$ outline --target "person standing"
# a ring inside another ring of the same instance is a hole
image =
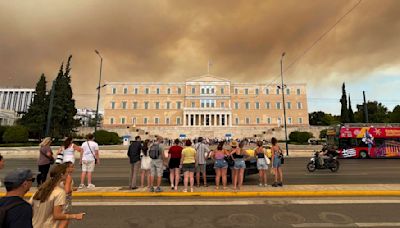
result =
[[[94,170],[96,164],[98,165],[100,164],[99,153],[99,149],[98,145],[94,140],[93,142],[94,136],[94,135],[90,133],[86,136],[87,141],[83,143],[81,147],[82,149],[80,160],[81,168],[82,166],[81,181],[79,187],[79,188],[83,188],[86,187],[84,183],[85,179],[87,173],[88,188],[94,188],[95,186],[92,182],[92,174]]]
[[[187,139],[185,143],[185,147],[182,151],[182,155],[180,164],[181,164],[183,172],[184,172],[184,188],[183,192],[187,192],[187,190],[189,179],[190,181],[190,191],[193,192],[194,180],[194,176],[195,166],[197,162],[196,150],[192,147],[191,148],[192,143],[190,139]]]
[[[78,146],[73,143],[73,141],[72,137],[69,137],[65,139],[63,144],[60,148],[58,152],[58,154],[62,154],[62,163],[70,162],[75,163],[75,151],[82,153],[82,151],[81,147]]]
[[[28,192],[31,187],[34,180],[33,173],[28,169],[20,169],[20,168],[10,172],[5,175],[4,184],[7,192],[5,196],[0,199],[0,207],[6,209],[6,215],[4,219],[4,223],[0,225],[1,227],[8,228],[32,228],[32,208],[30,204],[23,199],[24,195]]]
[[[240,191],[241,186],[242,187],[244,175],[244,171],[246,167],[245,161],[245,157],[248,156],[246,151],[244,149],[245,141],[241,141],[239,144],[239,148],[234,149],[231,153],[231,156],[234,161],[233,174],[233,187],[236,192],[237,187]]]
[[[196,159],[197,162],[196,167],[196,177],[197,187],[200,187],[200,173],[202,173],[203,179],[204,187],[208,187],[207,183],[206,170],[206,157],[210,150],[208,146],[204,143],[204,141],[203,137],[199,137],[198,140],[199,141],[195,144],[196,156],[197,156]]]
[[[179,139],[175,139],[174,144],[175,142],[175,145],[169,148],[168,155],[169,164],[170,176],[171,189],[177,191],[180,178],[180,162],[183,148],[178,144],[180,144],[180,140]]]
[[[257,143],[257,147],[255,150],[254,156],[257,158],[257,168],[259,171],[259,186],[262,187],[262,186],[266,187],[267,185],[267,174],[268,166],[267,162],[266,162],[268,158],[267,159],[266,151],[263,147],[263,143],[262,141],[258,141]]]
[[[151,159],[149,155],[148,156],[149,142],[150,142],[147,138],[143,143],[140,156],[141,158],[140,164],[141,166],[141,188],[144,188],[144,181],[146,176],[147,182],[147,189],[151,188],[150,187],[150,173]]]
[[[283,186],[283,177],[282,170],[281,165],[282,167],[281,159],[283,155],[281,148],[277,144],[277,139],[274,137],[272,137],[271,142],[272,146],[271,151],[272,149],[272,165],[275,176],[275,182],[271,185],[274,187]],[[279,177],[279,181],[278,183],[278,179]]]
[[[64,206],[64,212],[67,213],[71,213],[72,209],[72,192],[77,190],[76,186],[75,188],[74,186],[74,182],[72,176],[73,171],[74,173],[75,168],[74,164],[70,162],[68,162],[63,164],[67,166],[66,170],[66,174],[64,180],[60,183],[60,187],[63,188],[66,194],[66,202]],[[64,220],[60,222],[60,227],[68,227],[69,223],[69,221],[68,220]]]
[[[39,157],[37,162],[38,166],[39,173],[37,176],[37,182],[38,188],[44,181],[45,183],[51,164],[55,163],[54,162],[53,153],[51,148],[50,145],[52,141],[50,137],[45,137],[39,145],[40,147],[39,152]]]
[[[4,168],[5,162],[3,157],[0,153],[0,170]]]
[[[139,170],[141,166],[140,157],[142,148],[142,144],[140,136],[136,136],[135,139],[130,145],[128,149],[127,156],[129,157],[130,161],[131,168],[130,177],[130,184],[129,188],[135,190],[133,189],[137,189],[137,177],[139,173]]]
[[[60,227],[60,221],[74,219],[78,220],[82,220],[85,213],[69,214],[64,213],[64,206],[66,203],[66,194],[63,188],[60,187],[60,184],[65,178],[67,170],[67,164],[61,164],[53,167],[50,172],[50,178],[46,180],[30,200],[32,206],[33,212],[33,216],[32,220],[34,228],[56,228]]]
[[[164,149],[164,148],[162,144],[163,140],[162,136],[157,136],[157,138],[155,142],[150,146],[149,151],[149,155],[152,160],[151,161],[151,167],[150,188],[150,192],[160,192],[163,190],[160,188],[163,170]],[[154,187],[154,180],[157,175],[157,185],[155,189]]]
[[[216,175],[215,180],[216,186],[216,190],[218,190],[221,177],[222,177],[222,182],[224,191],[226,189],[227,179],[227,172],[228,164],[226,160],[225,161],[225,156],[229,156],[229,152],[223,148],[224,144],[224,142],[223,141],[218,144],[218,145],[216,150],[212,152],[211,153],[210,157],[214,160],[214,167]]]

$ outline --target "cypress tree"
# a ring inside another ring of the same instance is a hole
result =
[[[42,74],[39,80],[36,85],[34,99],[29,108],[27,112],[22,117],[20,123],[28,129],[31,135],[31,137],[35,138],[40,139],[44,137],[46,125],[46,121],[48,108],[48,101],[46,91],[46,78],[44,74]]]
[[[345,87],[345,83],[343,83],[342,88],[342,96],[340,100],[341,106],[341,114],[340,119],[342,123],[347,123],[351,120],[349,120],[349,116],[347,106],[347,99]]]
[[[355,122],[354,113],[352,109],[351,103],[351,99],[349,94],[349,106],[348,111],[349,121],[350,123],[354,123]]]

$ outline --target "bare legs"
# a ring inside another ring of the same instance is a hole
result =
[[[259,172],[259,183],[263,185],[267,185],[267,170],[263,169],[260,169]]]
[[[180,176],[180,169],[178,168],[173,168],[175,169],[170,169],[170,179],[171,187],[174,187],[174,190],[177,190],[179,184]]]
[[[216,189],[219,189],[220,180],[221,176],[222,178],[223,189],[226,189],[227,179],[227,168],[216,168],[215,170],[216,174],[216,178],[215,181],[216,185]]]
[[[150,170],[141,170],[141,188],[145,187],[144,186],[145,177],[147,177],[147,186],[149,189],[150,185]]]
[[[187,192],[187,189],[189,180],[190,178],[190,184],[191,192],[193,192],[194,180],[194,172],[186,171],[184,173],[184,192]]]

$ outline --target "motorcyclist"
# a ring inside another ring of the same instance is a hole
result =
[[[324,160],[329,158],[328,154],[328,150],[326,146],[325,145],[319,153],[318,152],[318,156],[319,164],[322,166],[320,167],[324,166]]]

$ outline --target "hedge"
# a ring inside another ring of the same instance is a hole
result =
[[[121,144],[122,142],[117,133],[113,132],[109,132],[104,130],[100,130],[94,133],[95,141],[100,145],[114,145]]]
[[[22,126],[12,126],[7,128],[2,137],[3,141],[6,143],[21,143],[28,142],[29,136],[28,129]]]
[[[298,143],[303,144],[307,143],[310,138],[313,138],[313,134],[309,132],[304,132],[294,131],[289,134],[289,138],[291,142],[295,142]]]

